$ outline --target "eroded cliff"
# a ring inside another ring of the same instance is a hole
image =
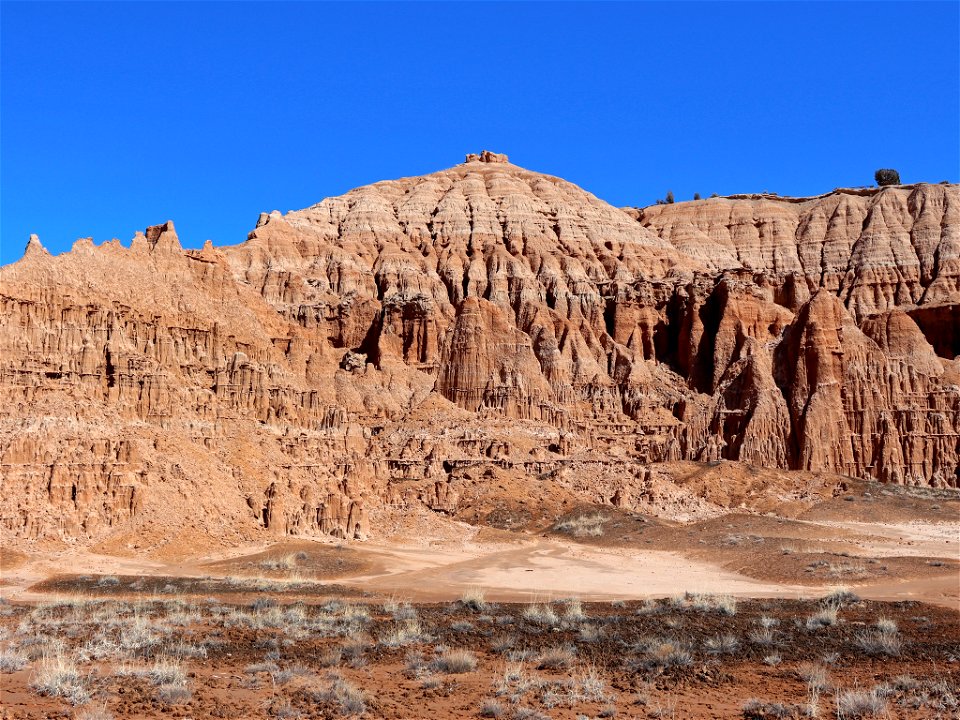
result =
[[[557,483],[575,494],[628,507],[649,502],[655,462],[735,460],[770,467],[839,473],[900,483],[958,486],[960,437],[960,192],[956,186],[930,185],[836,192],[815,199],[721,198],[634,210],[617,210],[568,182],[513,166],[503,156],[485,152],[438,174],[373,184],[287,215],[264,213],[244,244],[183,251],[171,223],[149,228],[126,246],[80,240],[71,252],[52,258],[32,236],[23,259],[0,270],[0,468],[5,501],[0,518],[6,538],[120,537],[156,547],[176,532],[230,540],[266,532],[364,537],[371,507],[420,505],[455,514],[465,486],[508,476],[518,483]]]

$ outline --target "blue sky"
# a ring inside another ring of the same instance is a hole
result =
[[[31,231],[53,252],[67,251],[77,237],[129,240],[137,229],[173,218],[185,246],[241,243],[261,211],[299,209],[362,184],[443,169],[484,148],[507,153],[517,165],[567,178],[617,206],[650,204],[671,189],[677,197],[767,190],[784,194],[817,194],[839,186],[870,184],[876,167],[897,167],[904,182],[960,180],[960,3],[527,3],[442,3],[1,3],[0,263],[17,260]]]

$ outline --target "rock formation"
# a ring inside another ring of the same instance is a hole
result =
[[[652,462],[733,460],[782,469],[832,472],[899,483],[960,486],[960,190],[951,184],[840,191],[809,199],[746,196],[619,210],[564,180],[518,168],[487,150],[444,172],[365,186],[297,212],[263,214],[244,244],[184,251],[172,223],[151,227],[126,246],[79,239],[71,252],[52,257],[32,235],[22,260],[0,269],[0,469],[5,502],[0,514],[3,538],[123,538],[128,544],[158,547],[176,532],[229,540],[269,533],[364,537],[372,507],[420,505],[455,514],[466,482],[489,483],[481,468],[528,483],[579,473],[569,485],[586,497],[628,507],[649,491]]]

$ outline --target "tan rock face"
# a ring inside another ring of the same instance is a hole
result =
[[[960,427],[960,195],[956,186],[928,185],[838,192],[816,199],[722,198],[629,211],[617,210],[570,183],[510,165],[506,157],[487,152],[429,176],[377,183],[287,215],[262,214],[245,244],[184,252],[171,223],[149,228],[128,247],[79,241],[71,252],[52,258],[33,236],[21,261],[0,269],[0,468],[4,498],[0,527],[8,538],[127,538],[131,544],[154,548],[185,531],[228,540],[273,533],[364,537],[372,507],[421,505],[456,514],[465,482],[487,482],[498,473],[514,478],[561,477],[585,497],[629,507],[649,483],[648,463],[669,460],[738,460],[771,467],[830,471],[894,482],[957,486]],[[606,498],[589,474],[635,479]]]

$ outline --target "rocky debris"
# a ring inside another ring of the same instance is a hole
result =
[[[736,461],[774,468],[844,474],[906,484],[957,486],[960,438],[960,193],[955,185],[901,186],[801,200],[772,198],[715,199],[623,211],[558,178],[524,170],[487,151],[441,173],[368,185],[298,212],[262,214],[244,244],[183,251],[172,222],[150,227],[130,243],[79,241],[71,252],[52,258],[32,236],[23,259],[0,270],[0,488],[7,500],[0,512],[3,538],[106,538],[152,548],[188,530],[226,542],[263,534],[367,536],[371,508],[426,508],[458,514],[471,487],[562,487],[572,496],[631,509],[678,505],[667,483],[651,480],[653,463]]]
[[[495,153],[484,149],[480,154],[471,153],[466,155],[465,163],[469,163],[474,162],[493,163],[507,164],[509,161],[507,154]]]

